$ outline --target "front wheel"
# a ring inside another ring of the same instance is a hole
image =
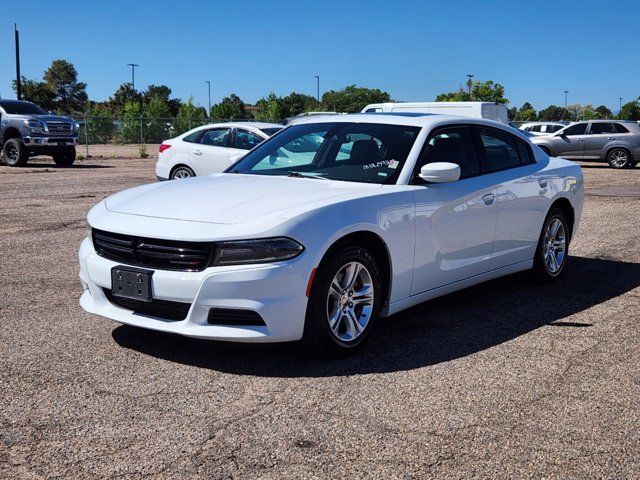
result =
[[[74,162],[76,158],[76,153],[75,148],[73,149],[62,152],[56,153],[52,155],[55,162],[57,166],[62,167],[70,167]]]
[[[26,165],[28,158],[28,152],[22,140],[17,138],[13,138],[6,141],[3,146],[3,154],[5,163],[10,166],[17,167]]]
[[[607,161],[610,166],[617,169],[628,168],[633,162],[628,152],[624,149],[616,148],[611,150],[607,156]]]
[[[546,217],[535,254],[533,272],[535,277],[542,282],[552,282],[559,278],[563,271],[567,260],[570,237],[570,232],[568,223],[564,211],[558,208],[553,208]]]
[[[350,246],[323,262],[317,271],[313,283],[308,306],[303,340],[316,351],[329,356],[342,356],[354,352],[365,342],[378,315],[382,299],[381,276],[375,260],[367,250],[354,246]]]

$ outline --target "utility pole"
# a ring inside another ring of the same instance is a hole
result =
[[[467,74],[468,79],[467,83],[468,89],[468,95],[470,102],[472,99],[471,95],[472,87],[472,78],[475,76],[471,74]]]
[[[204,82],[208,84],[208,111],[209,119],[211,122],[211,82],[208,80]]]
[[[567,108],[567,96],[569,92],[570,91],[566,90],[564,92],[565,96],[565,100],[564,105],[565,111]]]
[[[128,66],[131,66],[132,74],[132,89],[135,90],[135,68],[139,66],[138,64],[130,63],[129,62]]]
[[[16,89],[17,99],[21,101],[22,87],[21,83],[20,64],[19,39],[19,32],[17,28],[17,24],[14,23],[15,46],[16,66]]]
[[[316,78],[317,82],[317,98],[318,104],[320,101],[320,77],[317,75],[315,75],[314,78]]]

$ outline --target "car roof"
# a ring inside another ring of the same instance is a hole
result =
[[[29,103],[33,103],[31,102],[21,100],[5,99],[0,99],[0,105],[20,104]]]
[[[284,125],[280,124],[261,122],[239,121],[237,122],[222,122],[214,123],[203,125],[197,128],[225,127],[238,128],[242,128],[246,127],[258,129],[269,128],[284,128]]]

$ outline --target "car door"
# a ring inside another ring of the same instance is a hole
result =
[[[584,154],[585,139],[586,139],[587,122],[582,122],[570,126],[561,131],[557,134],[553,136],[552,143],[552,155],[557,157],[570,158],[582,158]]]
[[[487,272],[489,268],[497,216],[494,184],[489,176],[481,175],[476,148],[470,128],[466,126],[449,126],[434,131],[427,142],[416,167],[413,193],[416,211],[416,230],[414,274],[411,294],[417,294]],[[417,177],[421,165],[434,162],[451,162],[460,165],[462,174],[460,180],[448,183],[426,183]]]
[[[214,127],[206,130],[199,139],[198,143],[191,145],[189,149],[189,155],[197,175],[204,175],[221,172],[226,169],[229,163],[229,145],[231,129],[226,127]]]
[[[497,219],[492,250],[490,269],[493,270],[531,260],[536,249],[542,223],[546,214],[547,200],[545,196],[547,180],[540,172],[543,166],[535,162],[534,156],[528,143],[501,129],[480,126],[476,130],[480,148],[480,168],[495,186],[496,193]]]
[[[235,128],[233,134],[231,146],[229,150],[229,165],[236,161],[253,148],[264,141],[268,137],[265,135],[261,135],[247,129],[239,128]]]
[[[593,159],[604,158],[604,151],[607,144],[616,140],[623,138],[623,134],[618,133],[613,122],[591,122],[586,136],[584,157]]]

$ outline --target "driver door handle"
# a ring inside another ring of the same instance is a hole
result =
[[[193,154],[194,153],[196,155],[202,155],[202,151],[200,150],[194,150]]]
[[[485,205],[491,205],[494,201],[495,197],[493,193],[488,193],[490,194],[485,194],[482,198],[483,201]]]

